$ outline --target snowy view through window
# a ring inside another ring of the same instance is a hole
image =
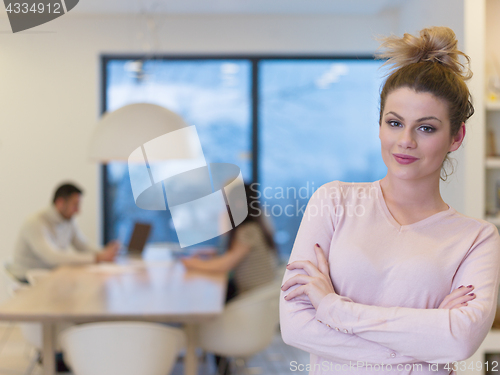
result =
[[[285,258],[289,255],[306,204],[313,192],[324,183],[334,180],[353,181],[373,181],[384,176],[386,169],[381,157],[378,135],[378,118],[379,92],[383,73],[379,68],[381,61],[348,59],[316,60],[292,59],[288,60],[262,59],[256,61],[259,71],[257,82],[252,83],[252,61],[244,59],[165,60],[159,59],[142,61],[121,59],[106,60],[106,111],[112,111],[130,103],[145,102],[161,105],[179,114],[190,125],[196,126],[207,162],[225,162],[239,165],[246,182],[252,182],[253,163],[257,163],[260,200],[272,226],[281,255]],[[106,240],[117,238],[123,243],[127,243],[135,222],[148,222],[154,225],[149,242],[177,242],[177,237],[168,211],[145,211],[136,207],[131,190],[127,164],[115,162],[107,165],[107,177],[104,183],[107,204],[105,208]],[[257,85],[258,99],[258,155],[252,155],[252,85]],[[222,246],[224,238],[217,238],[203,243]]]

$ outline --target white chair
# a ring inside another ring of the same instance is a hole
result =
[[[19,326],[26,341],[33,347],[39,351],[41,351],[43,342],[42,333],[42,325],[39,323],[19,323]],[[13,284],[13,287],[9,291],[10,295],[13,296],[22,291],[30,288],[38,283],[49,275],[50,270],[42,269],[31,269],[26,274],[26,279],[29,284],[21,283],[14,278],[17,281],[18,285]],[[60,323],[56,328],[57,334],[68,327],[68,323]],[[56,347],[60,352],[60,344]]]
[[[4,280],[6,283],[8,293],[11,295],[18,289],[26,286],[27,284],[20,281],[15,277],[11,270],[12,265],[10,261],[4,263],[3,270],[2,274],[3,273]]]
[[[30,375],[33,371],[36,365],[41,359],[42,341],[42,328],[40,323],[30,323],[20,322],[16,324],[18,325],[24,338],[32,349],[34,350],[34,354],[31,354],[29,363],[25,371],[24,370],[24,375]],[[10,296],[13,296],[24,291],[25,290],[30,288],[29,284],[21,283],[14,278],[10,286],[8,291]],[[5,274],[9,271],[5,271],[7,267],[4,268]]]
[[[2,273],[7,290],[8,296],[12,296],[16,293],[15,292],[21,289],[28,287],[28,284],[22,282],[17,279],[11,271],[11,262],[5,262],[3,266]]]
[[[281,283],[274,282],[267,285],[242,294],[229,302],[221,316],[199,326],[198,339],[198,345],[205,351],[218,355],[235,359],[247,359],[265,349],[272,341],[276,333],[279,322],[279,299]]]
[[[35,353],[30,356],[30,361],[28,367],[23,374],[28,375],[32,373],[37,363],[41,361],[41,356],[43,341],[42,325],[40,323],[24,322],[19,322],[18,325],[21,331],[23,337]],[[32,287],[30,284],[21,283],[16,287],[10,288],[9,293],[11,297]],[[61,323],[56,326],[56,335],[58,335],[61,331],[69,326],[67,323]],[[56,347],[57,351],[61,352],[61,346],[58,340]]]
[[[154,323],[134,322],[103,322],[101,323],[90,323],[72,327],[64,331],[60,337],[63,348],[63,353],[75,375],[165,375],[170,373],[174,365],[179,352],[186,345],[186,337],[182,330]]]
[[[23,283],[18,280],[11,271],[11,261],[6,261],[3,266],[2,273],[7,290],[9,296],[13,296],[17,292],[25,288],[30,287],[25,283]],[[17,322],[8,322],[3,334],[0,340],[0,354],[6,345],[11,334],[16,326]],[[29,365],[27,370],[23,373],[30,374],[36,362],[37,358],[32,358]],[[0,372],[11,372],[10,370],[4,369],[0,369]]]

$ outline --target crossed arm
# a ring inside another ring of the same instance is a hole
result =
[[[364,361],[370,363],[398,363],[427,362],[444,363],[466,359],[476,351],[489,330],[495,314],[498,285],[498,272],[500,244],[498,234],[494,228],[487,228],[482,232],[458,270],[453,281],[452,293],[442,302],[439,309],[424,309],[397,307],[383,307],[360,304],[336,294],[331,283],[328,264],[322,248],[328,249],[334,232],[333,213],[334,207],[330,201],[330,215],[307,215],[311,205],[325,205],[325,201],[313,195],[304,216],[284,279],[284,283],[280,309],[283,340],[287,343],[327,359],[342,363],[350,361]],[[462,285],[474,284],[477,297],[466,306],[461,304],[474,298],[468,295],[472,288],[458,287]],[[317,239],[320,246],[315,248],[310,237]]]

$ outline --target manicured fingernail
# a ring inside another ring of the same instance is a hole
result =
[[[461,285],[458,289],[463,288],[465,286]]]
[[[463,302],[462,304],[466,306],[467,306],[467,302]]]
[[[321,246],[317,243],[314,245],[319,248]]]
[[[467,288],[469,288],[473,287],[473,285],[468,285]]]
[[[469,294],[469,296],[474,297],[475,295],[476,294],[473,293]]]
[[[286,300],[288,296],[289,295],[285,295],[284,298]]]

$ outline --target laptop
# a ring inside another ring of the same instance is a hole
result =
[[[127,251],[128,255],[140,257],[141,256],[152,228],[151,224],[143,223],[135,223],[134,227],[129,243],[127,247]]]

